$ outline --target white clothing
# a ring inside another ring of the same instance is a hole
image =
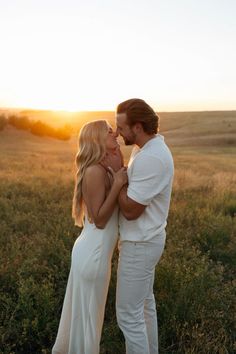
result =
[[[90,223],[85,218],[85,224],[82,232],[75,243],[72,252],[72,258],[71,267],[60,322],[56,341],[52,350],[52,354],[99,354],[99,346],[104,317],[104,313],[111,271],[111,260],[114,249],[117,242],[118,232],[118,208],[116,208],[104,229],[98,229],[95,225]]]
[[[158,134],[151,139],[140,149],[135,148],[131,157],[127,170],[128,174],[129,184],[127,192],[128,197],[141,204],[146,206],[145,210],[137,220],[128,220],[120,213],[119,223],[120,229],[120,237],[121,241],[151,241],[166,228],[170,201],[174,168],[172,156],[170,151],[164,141],[164,137]]]
[[[126,354],[158,354],[158,331],[155,298],[153,292],[153,286],[155,275],[155,267],[159,261],[165,246],[165,230],[170,202],[171,193],[174,168],[172,156],[161,135],[157,134],[154,138],[150,139],[141,149],[134,149],[128,167],[128,174],[129,184],[127,192],[128,197],[141,204],[146,206],[142,214],[135,220],[128,220],[120,213],[119,223],[120,227],[120,254],[118,266],[117,281],[117,290],[116,307],[118,324],[124,335],[126,344]]]
[[[155,275],[155,267],[161,257],[165,243],[165,231],[163,231],[156,242],[136,242],[124,241],[120,243],[120,254],[117,277],[117,292],[116,297],[117,319],[120,328],[124,333],[126,345],[126,354],[158,354],[158,330],[155,299],[153,292],[153,286]]]

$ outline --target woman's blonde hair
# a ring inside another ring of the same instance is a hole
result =
[[[75,161],[77,169],[75,180],[75,186],[73,199],[72,212],[72,216],[75,221],[75,225],[82,226],[83,224],[84,211],[83,209],[82,186],[82,181],[87,167],[98,163],[105,157],[106,151],[106,141],[108,130],[108,125],[107,121],[103,120],[97,120],[88,123],[84,125],[80,131],[79,135],[78,144],[78,150]]]

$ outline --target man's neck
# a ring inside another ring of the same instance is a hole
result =
[[[146,134],[142,136],[137,139],[136,143],[137,147],[138,145],[140,149],[141,148],[150,140],[156,137],[156,134],[154,134],[148,135]]]

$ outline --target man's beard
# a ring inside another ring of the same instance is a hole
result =
[[[136,135],[133,131],[131,136],[130,134],[130,137],[128,138],[123,137],[123,138],[125,145],[131,145],[135,144],[136,139]]]

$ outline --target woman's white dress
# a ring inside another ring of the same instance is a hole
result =
[[[95,225],[90,223],[85,218],[85,224],[82,232],[76,241],[73,248],[71,266],[66,292],[64,300],[57,338],[52,350],[52,354],[99,354],[99,347],[104,317],[105,307],[111,272],[111,260],[118,236],[118,208],[116,208],[104,229],[98,229]]]

